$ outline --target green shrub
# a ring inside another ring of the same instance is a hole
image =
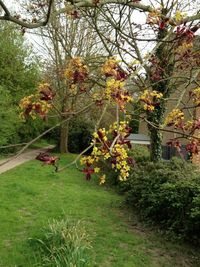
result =
[[[77,118],[77,119],[70,121],[69,134],[68,144],[68,148],[71,153],[80,153],[90,145],[92,138],[92,133],[94,129],[93,129],[91,124],[86,121],[80,118]]]
[[[133,146],[129,153],[131,157],[135,158],[134,159],[137,163],[147,161],[151,160],[150,159],[150,153],[148,148],[146,147],[148,146],[140,145],[133,145]]]
[[[70,153],[79,153],[86,149],[90,144],[92,139],[92,132],[94,131],[94,127],[92,127],[92,123],[86,122],[88,121],[82,118],[74,118],[70,121],[69,125],[68,142],[68,149]],[[60,135],[60,128],[58,127],[46,135],[47,140],[53,140],[58,143],[57,144],[56,150],[59,151]]]
[[[124,183],[121,183],[122,190],[126,192],[126,200],[128,204],[137,209],[137,210],[143,219],[159,224],[164,230],[171,234],[176,233],[176,236],[193,242],[200,243],[200,174],[192,164],[183,162],[177,159],[173,159],[169,162],[154,163],[150,162],[142,163],[132,170],[128,181]]]
[[[36,255],[35,253],[36,262],[36,266],[41,267],[41,266],[50,267],[69,267],[73,266],[80,267],[87,267],[91,266],[88,254],[89,254],[90,245],[87,234],[80,221],[76,223],[74,223],[64,220],[59,221],[53,220],[44,230],[43,235],[39,238],[31,238],[31,244],[35,247]]]

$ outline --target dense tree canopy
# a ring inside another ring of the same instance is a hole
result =
[[[30,139],[27,137],[23,140],[21,140],[21,134],[23,131],[23,124],[19,117],[18,107],[20,99],[24,96],[33,92],[40,75],[39,74],[39,69],[37,63],[34,59],[33,54],[31,57],[31,51],[30,47],[26,44],[24,38],[19,31],[12,26],[5,23],[0,23],[0,72],[1,108],[0,114],[1,118],[1,126],[0,131],[1,139],[0,143],[3,145],[25,141],[25,139]],[[23,138],[25,137],[23,132]]]

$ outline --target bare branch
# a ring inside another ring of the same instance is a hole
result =
[[[0,5],[3,9],[5,12],[6,13],[2,16],[0,16],[0,20],[3,20],[10,21],[23,27],[23,28],[27,28],[32,29],[37,28],[42,26],[46,26],[49,21],[51,14],[51,10],[53,3],[54,0],[49,0],[47,15],[46,14],[46,19],[43,21],[35,23],[29,23],[19,19],[15,16],[12,16],[9,11],[8,9],[2,1],[0,1]]]

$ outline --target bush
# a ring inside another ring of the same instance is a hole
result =
[[[137,163],[147,161],[151,160],[150,159],[150,153],[148,148],[146,147],[148,146],[140,145],[133,145],[133,147],[129,153],[131,157],[135,158],[134,159]]]
[[[71,153],[80,153],[90,145],[92,138],[92,134],[93,130],[91,124],[90,124],[86,121],[79,119],[75,119],[77,120],[70,121],[69,134],[68,144],[68,148]]]
[[[80,267],[87,267],[91,266],[88,255],[89,250],[90,246],[87,235],[83,227],[80,222],[74,223],[64,220],[59,221],[53,220],[44,230],[42,237],[38,238],[31,238],[31,244],[35,247],[37,254],[35,255],[36,261],[36,266],[41,267],[41,266],[50,267],[69,267],[73,266]]]
[[[126,200],[128,204],[137,209],[142,218],[149,221],[157,223],[166,231],[171,234],[175,234],[181,238],[197,243],[200,243],[200,175],[192,164],[183,162],[177,159],[173,159],[169,162],[154,163],[150,162],[142,163],[132,170],[129,180],[125,183],[121,183],[121,187],[123,191],[126,191]]]
[[[68,143],[68,149],[70,153],[79,153],[86,149],[90,144],[92,139],[92,134],[94,130],[94,129],[91,124],[92,123],[87,122],[87,120],[83,118],[72,118],[74,119],[70,120],[69,126]],[[59,150],[60,134],[60,127],[56,128],[45,136],[48,140],[52,140],[57,141],[57,145],[56,149],[58,153]]]

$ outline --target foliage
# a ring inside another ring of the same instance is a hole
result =
[[[1,94],[0,101],[0,119],[1,123],[0,132],[0,146],[2,145],[11,144],[18,141],[19,139],[17,132],[20,126],[20,120],[19,120],[16,107],[13,104],[11,95],[8,90],[0,86],[0,96]]]
[[[89,250],[91,247],[88,238],[87,234],[81,222],[79,221],[75,223],[65,220],[57,221],[59,220],[53,220],[43,231],[43,235],[38,238],[31,238],[31,244],[34,245],[35,251],[39,251],[36,254],[37,261],[36,265],[39,267],[43,266],[60,267],[66,266],[67,267],[75,266],[78,267],[87,267],[91,266],[89,258]]]
[[[126,200],[129,205],[136,208],[141,216],[145,219],[157,223],[166,231],[170,233],[175,233],[183,239],[200,244],[200,234],[199,230],[200,224],[200,183],[199,174],[192,164],[183,162],[175,158],[168,162],[153,163],[149,162],[141,163],[138,167],[133,170],[127,182],[121,185],[122,190],[126,191]]]
[[[24,128],[24,125],[19,118],[18,109],[18,103],[21,97],[32,92],[39,77],[39,69],[36,63],[36,59],[30,55],[32,51],[30,47],[25,43],[25,39],[17,29],[7,23],[1,23],[0,26],[0,93],[1,97],[0,102],[0,112],[1,124],[0,135],[1,133],[0,141],[0,145],[14,144],[20,142],[24,142],[30,139],[37,131],[38,125],[35,123],[29,122],[28,130]],[[44,128],[43,127],[40,123],[40,128]],[[5,152],[4,148],[3,152]]]
[[[143,145],[139,145],[135,144],[136,145],[132,145],[132,147],[130,151],[129,150],[129,155],[135,160],[136,164],[141,162],[145,162],[150,160],[150,152],[148,147]]]
[[[90,145],[92,137],[92,131],[93,131],[91,123],[88,122],[82,118],[79,118],[78,116],[78,118],[71,121],[69,127],[69,138],[68,142],[69,144],[69,151],[72,153],[80,153]]]
[[[0,85],[7,89],[13,97],[13,101],[16,105],[20,99],[34,90],[36,84],[39,78],[39,70],[36,59],[33,54],[31,56],[32,51],[30,47],[25,43],[25,39],[19,31],[8,23],[1,23],[0,26]]]
[[[33,120],[29,119],[25,121],[22,121],[22,122],[19,129],[18,128],[18,133],[19,137],[22,142],[28,142],[37,136],[45,129],[46,129],[48,124],[47,123],[42,121],[40,118],[35,119],[37,120]],[[18,112],[18,116],[19,118],[19,114]]]

